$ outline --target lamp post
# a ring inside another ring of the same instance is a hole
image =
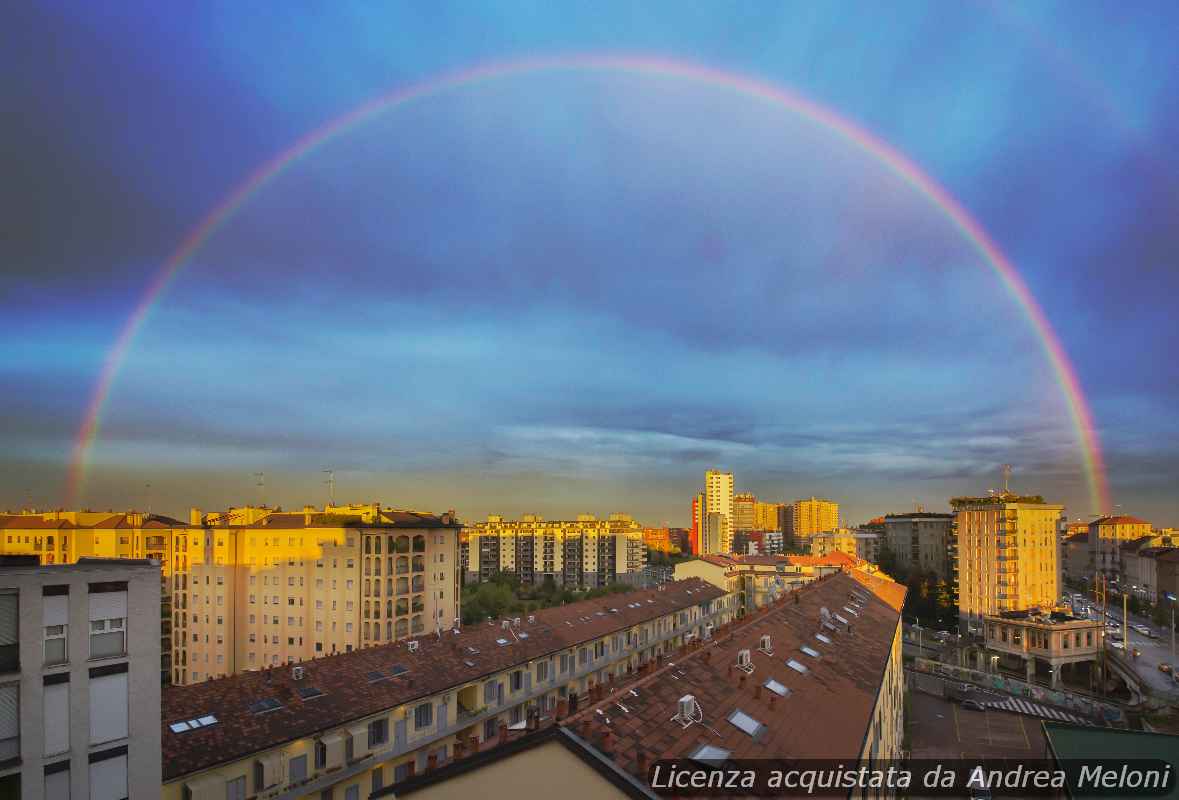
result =
[[[1176,664],[1176,637],[1175,614],[1175,605],[1177,601],[1176,595],[1170,592],[1164,592],[1164,597],[1171,602],[1171,657],[1172,675],[1174,679],[1174,671]]]

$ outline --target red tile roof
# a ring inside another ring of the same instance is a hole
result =
[[[1122,515],[1116,516],[1106,516],[1093,521],[1090,525],[1102,525],[1147,524],[1151,524],[1146,521],[1133,516]]]
[[[647,771],[639,765],[663,758],[684,758],[705,743],[729,751],[731,758],[855,758],[861,751],[896,632],[906,587],[881,578],[854,571],[827,576],[787,596],[766,612],[754,614],[748,622],[720,631],[714,641],[670,657],[660,670],[613,690],[609,696],[564,722],[603,750],[610,751],[617,766],[643,781]],[[699,704],[703,720],[685,727],[671,719],[677,712],[679,698],[691,694]],[[728,719],[739,710],[765,728],[751,736]],[[739,650],[750,649],[754,668],[747,677],[735,666]],[[850,621],[852,630],[832,617],[836,630],[822,627],[823,608]],[[784,698],[764,687],[769,678],[789,689]],[[772,655],[759,650],[760,636],[770,634]],[[857,590],[868,599],[859,608],[850,601]],[[806,666],[802,674],[786,664],[789,659]],[[816,658],[800,650],[804,645],[821,654]],[[820,631],[831,640],[830,644],[815,638]]]
[[[405,641],[304,662],[305,678],[297,683],[292,679],[290,666],[246,673],[188,686],[173,686],[163,689],[162,741],[164,777],[167,781],[359,719],[470,682],[536,658],[543,657],[665,615],[722,597],[725,592],[697,578],[665,584],[665,588],[628,592],[537,611],[534,622],[523,621],[517,631],[528,633],[527,638],[512,636],[499,625],[468,625],[460,634],[422,635],[417,652],[410,652]],[[216,725],[174,734],[169,724],[211,714],[217,717]],[[282,702],[282,709],[262,714],[251,713],[249,705],[269,697]],[[408,669],[404,675],[373,683],[367,676],[372,671],[387,671],[396,664]],[[305,701],[296,694],[296,687],[316,687],[324,696]],[[511,640],[506,646],[496,642],[505,637]]]
[[[828,566],[853,567],[860,563],[858,559],[841,551],[834,551],[822,556],[796,555],[790,555],[786,557],[789,563],[798,566]]]

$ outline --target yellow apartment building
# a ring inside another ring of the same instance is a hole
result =
[[[458,523],[449,512],[440,516],[370,504],[286,512],[263,508],[242,508],[204,516],[195,508],[191,518],[198,523],[175,535],[176,564],[171,589],[173,608],[172,683],[186,684],[367,647],[453,627],[459,615]]]
[[[589,514],[578,515],[575,520],[546,520],[535,514],[526,514],[519,520],[506,520],[500,515],[490,515],[485,522],[475,523],[464,530],[462,558],[467,582],[484,581],[497,572],[515,573],[523,584],[539,584],[550,576],[557,585],[572,588],[593,588],[616,582],[637,583],[641,577],[647,561],[643,527],[627,514],[616,513],[603,520]]]
[[[691,641],[711,638],[733,619],[733,602],[723,591],[695,579],[641,591],[537,611],[534,615],[450,631],[192,685],[167,687],[163,700],[164,800],[218,800],[249,797],[264,798],[366,798],[438,766],[506,740],[509,730],[521,731],[562,704],[566,715],[597,699],[627,677],[646,673],[663,664],[665,656]]]
[[[801,540],[806,539],[815,534],[836,529],[839,525],[839,503],[812,496],[808,499],[795,500],[787,509],[786,514],[787,528],[787,538],[793,542],[795,547],[806,546]]]
[[[786,507],[783,503],[762,502],[758,500],[754,506],[754,530],[763,531],[783,531],[785,526],[784,514]]]
[[[844,528],[839,528],[812,535],[809,540],[811,555],[821,557],[834,552],[842,552],[854,557],[858,557],[858,549],[856,536],[852,530]]]
[[[1063,506],[1048,504],[1038,497],[1021,497],[1013,495],[997,495],[992,497],[955,498],[950,502],[956,513],[958,548],[959,603],[960,618],[968,630],[981,632],[983,617],[1009,612],[1054,608],[1060,595],[1058,564],[1058,546],[1056,528]]]

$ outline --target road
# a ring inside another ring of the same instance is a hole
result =
[[[1167,692],[1179,692],[1179,685],[1172,676],[1164,673],[1157,668],[1160,663],[1176,665],[1172,659],[1171,640],[1168,632],[1158,627],[1149,619],[1139,615],[1129,614],[1130,625],[1137,624],[1145,625],[1161,637],[1156,639],[1146,637],[1132,628],[1129,629],[1129,648],[1136,648],[1140,650],[1140,656],[1136,658],[1129,657],[1130,649],[1119,651],[1109,648],[1124,660],[1152,690]],[[1123,632],[1121,624],[1122,609],[1120,603],[1111,603],[1109,611],[1116,616],[1119,626],[1118,634]],[[1107,649],[1111,641],[1107,638]]]
[[[942,759],[1005,758],[1028,759],[1043,758],[1047,751],[1039,719],[1008,712],[992,710],[979,711],[963,710],[959,704],[921,692],[913,692],[910,696],[910,713],[906,724],[913,759]],[[982,692],[977,699],[984,699]]]

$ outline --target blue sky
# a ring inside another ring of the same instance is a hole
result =
[[[196,253],[153,310],[113,388],[82,496],[87,505],[181,511],[263,499],[288,505],[324,501],[323,468],[335,468],[340,498],[485,514],[631,511],[646,521],[686,524],[690,497],[709,466],[734,470],[739,488],[779,501],[821,493],[841,500],[851,521],[996,486],[999,464],[1015,464],[1014,486],[1046,494],[1078,518],[1093,512],[1063,399],[1027,321],[975,252],[932,205],[863,152],[800,117],[719,88],[649,75],[577,72],[523,74],[449,91],[381,115],[303,158],[258,193]],[[193,6],[36,4],[10,12],[0,45],[0,73],[11,120],[0,133],[4,156],[0,365],[0,506],[60,504],[70,446],[106,353],[155,272],[190,230],[256,167],[314,128],[389,90],[480,63],[565,53],[648,54],[734,71],[799,92],[862,125],[921,165],[976,217],[1017,265],[1072,357],[1098,423],[1115,503],[1160,524],[1176,525],[1179,368],[1173,356],[1179,166],[1169,144],[1179,134],[1177,10],[1165,3],[929,3],[869,4],[508,3],[310,4],[297,13],[230,3]]]

